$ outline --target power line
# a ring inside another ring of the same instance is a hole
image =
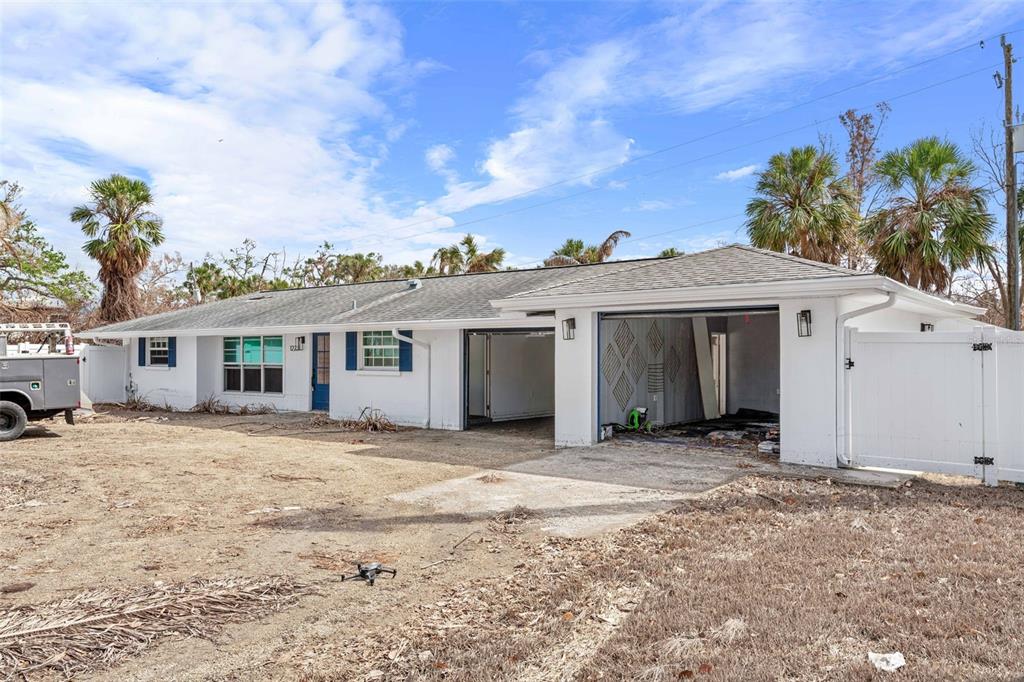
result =
[[[826,119],[817,119],[808,123],[752,141],[650,170],[634,174],[622,180],[631,181],[649,177],[745,148],[756,145],[821,125]],[[442,228],[448,230],[465,227],[500,218],[606,190],[606,186],[595,186],[576,192],[470,220]],[[991,64],[983,67],[887,98],[885,101],[892,101],[923,92],[992,69]],[[430,234],[436,230],[388,238],[383,243],[402,241]]]
[[[579,181],[647,159],[739,129],[767,119],[874,83],[978,46],[979,40],[971,43],[904,67],[896,71],[881,75],[805,101],[780,110],[721,129],[679,142],[626,160],[621,163],[606,166],[507,196],[493,203],[503,203],[567,184]],[[395,232],[425,224],[437,222],[447,217],[468,211],[471,207],[448,213],[446,216],[422,219],[394,228]],[[979,39],[982,42],[999,37],[1024,31],[1024,29],[1015,29]],[[436,230],[389,238],[390,242],[423,236]],[[478,223],[480,219],[445,227],[439,227],[434,229],[452,229],[459,226]],[[899,60],[893,60],[879,68],[883,68]],[[886,100],[898,99],[906,95],[901,95]],[[494,217],[502,217],[507,214],[499,214]]]

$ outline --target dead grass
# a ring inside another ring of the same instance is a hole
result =
[[[386,637],[375,665],[387,667],[389,679],[499,680],[606,679],[678,680],[792,679],[875,679],[880,675],[867,660],[867,652],[901,651],[908,661],[899,678],[913,680],[957,679],[974,680],[1018,679],[1024,672],[1024,616],[1018,606],[1024,598],[1024,492],[1016,489],[948,486],[920,482],[895,490],[752,478],[729,485],[709,497],[602,539],[577,541],[548,539],[514,576],[454,587],[441,607],[421,607],[403,632]],[[387,658],[401,645],[403,655]]]
[[[138,654],[161,638],[172,634],[207,637],[224,624],[252,618],[293,604],[298,596],[310,590],[289,577],[271,576],[258,578],[247,577],[218,580],[194,580],[177,585],[147,587],[128,591],[90,590],[66,599],[19,608],[0,610],[0,673],[12,679],[45,672],[57,673],[69,678],[81,673],[105,667],[123,658]]]
[[[360,417],[356,419],[350,419],[342,420],[338,423],[344,428],[355,431],[378,432],[398,432],[398,427],[380,410],[375,408],[365,407],[361,412]]]
[[[522,505],[517,505],[510,510],[496,514],[491,520],[490,527],[493,530],[504,533],[514,533],[520,531],[523,523],[540,515],[536,512]]]
[[[278,411],[274,405],[259,403],[246,404],[241,406],[235,407],[225,404],[213,397],[209,397],[201,401],[191,408],[190,412],[197,413],[219,415],[237,415],[242,416],[276,414]]]

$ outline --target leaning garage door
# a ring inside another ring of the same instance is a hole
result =
[[[985,359],[992,344],[982,343],[978,332],[905,333],[852,331],[849,355],[854,365],[847,370],[850,401],[850,447],[854,465],[893,468],[975,476],[983,476],[982,466],[986,465],[985,382]]]

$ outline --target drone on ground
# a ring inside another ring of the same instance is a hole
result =
[[[369,586],[373,586],[377,577],[382,574],[390,574],[393,578],[397,576],[397,570],[393,568],[387,567],[378,562],[374,562],[363,564],[357,564],[357,573],[347,576],[342,576],[342,581],[357,580],[363,580],[367,582]]]

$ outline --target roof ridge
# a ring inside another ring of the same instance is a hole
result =
[[[688,253],[683,253],[676,256],[665,258],[656,258],[643,259],[643,263],[636,260],[620,261],[624,263],[636,263],[635,269],[640,269],[662,263],[685,259],[720,251],[743,246],[735,243],[718,246],[710,249]],[[600,274],[563,282],[550,284],[536,289],[524,291],[513,295],[512,297],[525,297],[531,294],[582,282],[601,276],[605,276],[610,273]],[[624,268],[614,272],[623,272]]]
[[[580,264],[583,265],[596,265],[601,264],[610,265],[616,263],[620,263],[625,266],[614,271],[615,274],[630,269],[639,269],[672,259],[673,258],[650,258],[648,259],[637,259],[596,263]],[[539,292],[554,288],[571,284],[577,284],[592,279],[610,274],[606,273],[601,273],[589,274],[586,276],[551,284],[517,293],[513,295],[517,297]]]
[[[747,244],[736,243],[732,246],[751,252],[774,257],[811,266],[830,271],[839,271],[854,274],[869,274],[861,271],[846,267],[814,260],[795,255],[762,248]]]
[[[381,296],[370,301],[360,307],[356,306],[350,309],[344,310],[331,318],[331,322],[343,321],[347,317],[351,316],[358,312],[364,312],[379,305],[393,301],[417,290],[418,287],[407,286],[406,288]],[[396,283],[401,282],[401,280],[394,280]],[[352,302],[355,303],[355,298]]]
[[[320,289],[337,288],[367,284],[382,284],[394,282],[405,282],[412,279],[429,280],[446,279],[462,277],[505,274],[512,272],[526,272],[549,271],[574,268],[585,268],[600,265],[606,265],[612,262],[622,262],[643,263],[649,261],[655,261],[666,260],[655,256],[626,259],[619,261],[605,261],[594,263],[580,263],[557,265],[543,265],[531,268],[511,266],[499,270],[478,272],[467,272],[444,274],[416,275],[358,282],[350,282],[301,287],[291,287],[283,289],[269,290],[251,293],[276,293]]]

